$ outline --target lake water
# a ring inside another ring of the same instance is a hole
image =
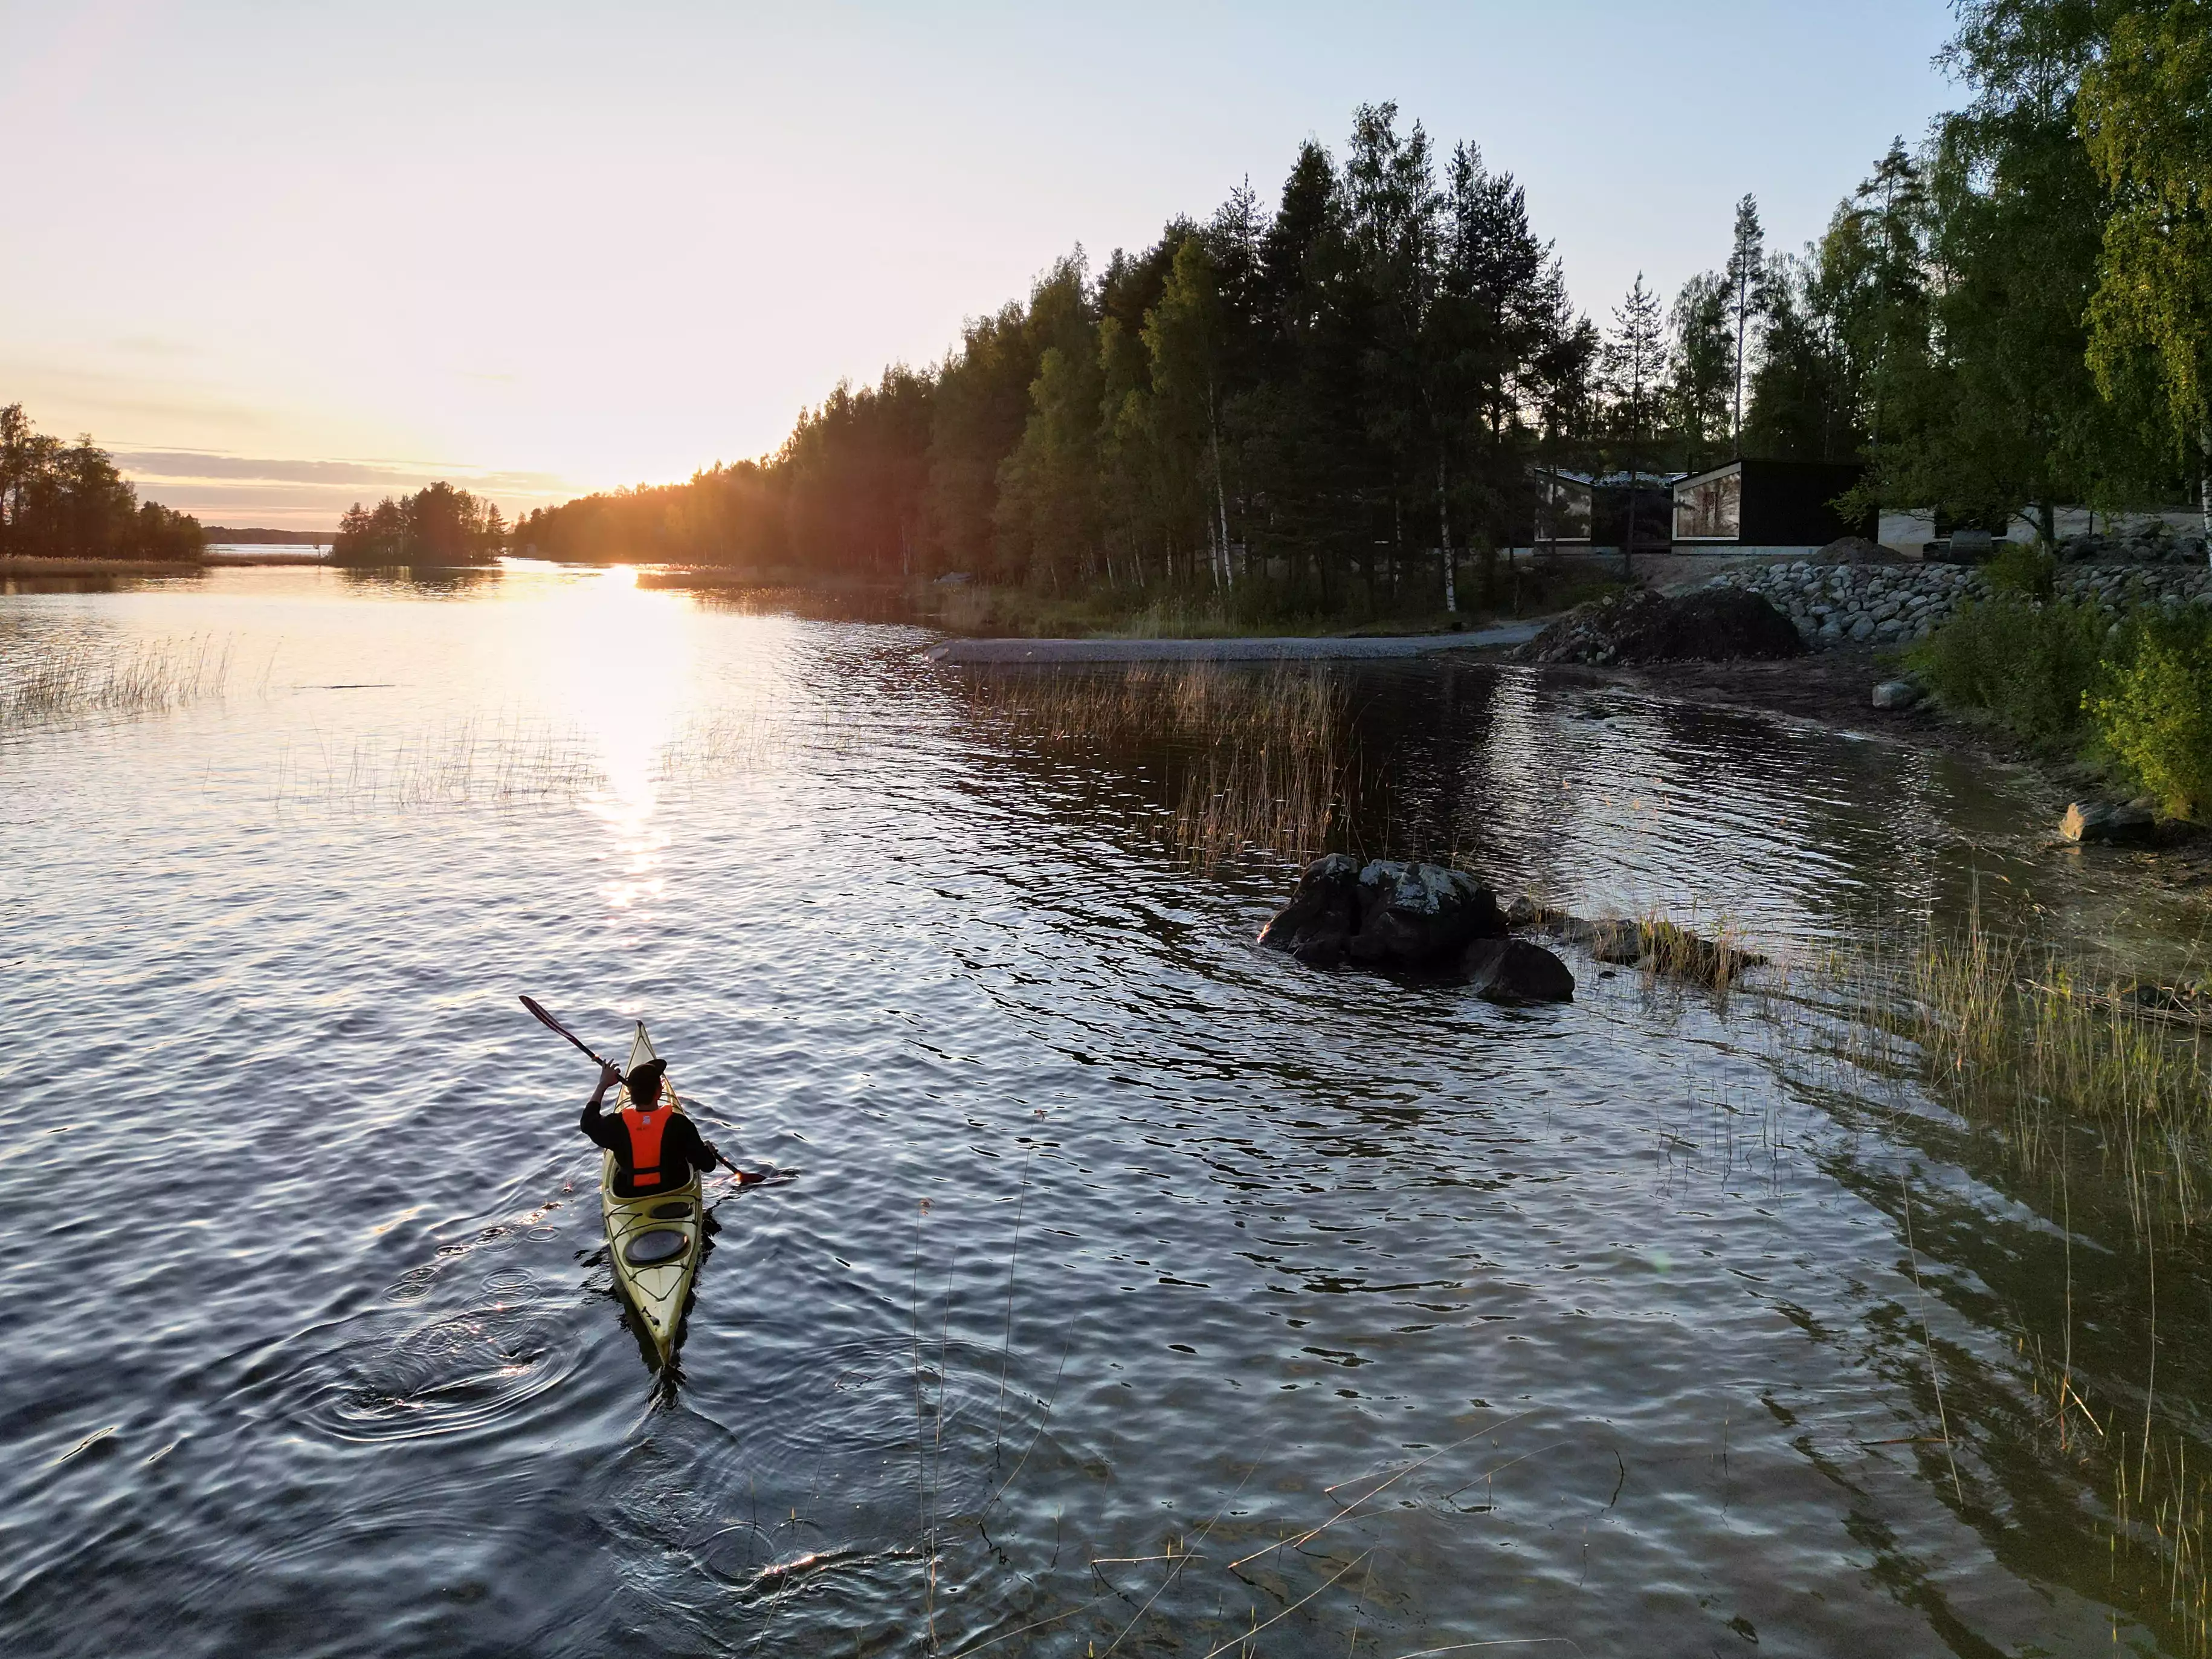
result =
[[[2107,1194],[2054,1192],[1898,1079],[1869,1090],[1747,997],[1681,995],[1577,956],[1574,1005],[1503,1010],[1451,989],[1312,972],[1253,943],[1292,872],[1264,861],[1194,873],[1161,844],[1164,752],[1052,759],[976,727],[910,629],[750,615],[607,575],[522,567],[442,584],[247,569],[125,592],[0,599],[0,651],[69,637],[95,650],[198,637],[230,654],[227,694],[155,717],[89,717],[0,735],[0,1652],[53,1656],[1134,1653],[2030,1654],[2196,1650],[2154,1572],[2110,1547],[2100,1473],[2051,1446],[2035,1360],[2063,1345],[2102,1398],[2139,1398],[2150,1357],[2146,1265]],[[2031,781],[1870,740],[1541,682],[1525,671],[1416,662],[1358,674],[1375,845],[1443,853],[1576,906],[1724,918],[1801,967],[1856,929],[1985,909],[2171,954],[2203,926],[2035,844],[2057,805]],[[712,1140],[793,1178],[719,1199],[677,1380],[657,1387],[612,1292],[580,1110],[590,1068],[520,1009],[527,991],[607,1048],[644,1017]],[[2212,1332],[2192,1254],[2158,1260],[2158,1409],[2193,1437]]]

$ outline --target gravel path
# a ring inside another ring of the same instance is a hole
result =
[[[1258,637],[1206,639],[1054,639],[982,638],[948,640],[930,648],[926,654],[931,662],[956,664],[1026,663],[1065,664],[1166,662],[1239,662],[1411,657],[1445,650],[1516,644],[1534,637],[1543,624],[1520,622],[1455,633],[1423,636],[1350,637]]]

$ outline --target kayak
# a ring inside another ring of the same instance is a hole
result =
[[[612,1152],[603,1152],[602,1207],[610,1256],[617,1284],[641,1320],[644,1333],[664,1368],[672,1357],[698,1263],[702,1241],[700,1180],[696,1171],[682,1186],[633,1198],[617,1196],[615,1188],[618,1166]],[[626,1070],[657,1057],[642,1022],[637,1023]],[[664,1077],[663,1089],[679,1113],[684,1109],[671,1082]],[[631,1103],[625,1086],[621,1097],[624,1107]]]

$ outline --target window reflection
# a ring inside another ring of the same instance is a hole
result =
[[[1674,535],[1679,540],[1737,539],[1741,533],[1741,469],[1731,468],[1717,474],[1686,479],[1675,485]]]

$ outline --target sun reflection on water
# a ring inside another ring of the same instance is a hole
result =
[[[659,757],[678,728],[690,684],[691,662],[687,601],[680,595],[640,589],[634,568],[613,567],[589,580],[564,587],[551,603],[563,666],[555,692],[598,758],[605,784],[586,797],[583,808],[607,826],[616,873],[603,890],[610,906],[621,910],[664,895],[660,855],[670,839],[656,822]]]

